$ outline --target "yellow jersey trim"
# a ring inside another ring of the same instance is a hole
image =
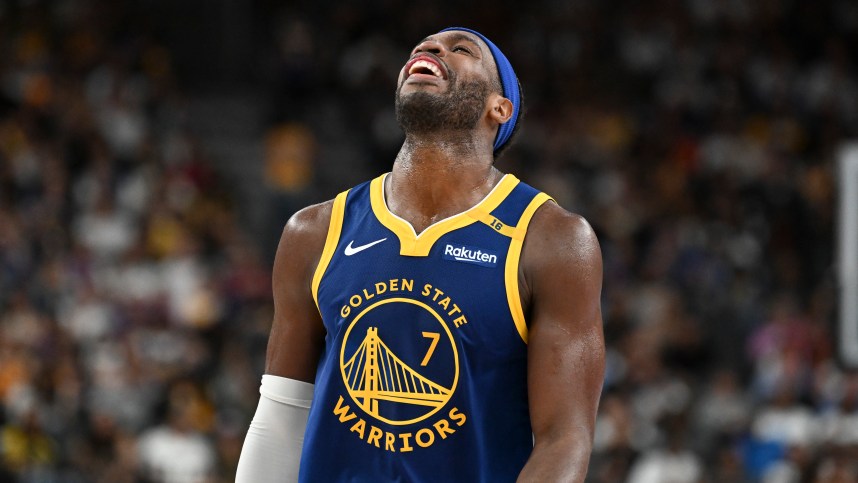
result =
[[[474,209],[470,215],[477,219],[479,221],[487,225],[502,235],[512,238],[519,236],[524,237],[515,231],[515,227],[506,225],[488,212],[481,209]]]
[[[378,177],[371,182],[370,191],[371,204],[373,212],[381,224],[392,231],[398,238],[400,242],[400,255],[424,257],[428,255],[435,242],[442,236],[453,231],[467,226],[479,220],[479,212],[489,213],[499,206],[502,201],[508,196],[519,182],[515,176],[507,174],[501,180],[483,200],[473,207],[466,211],[432,224],[418,235],[410,223],[392,213],[387,206],[384,193],[384,181],[388,173]]]
[[[545,193],[538,193],[523,212],[518,224],[514,229],[514,235],[511,239],[505,266],[505,281],[507,298],[513,320],[520,335],[525,344],[528,342],[528,329],[523,310],[520,296],[518,274],[519,263],[526,231],[529,223],[537,209],[545,202],[553,199]]]
[[[318,290],[323,276],[334,254],[338,245],[343,223],[346,200],[349,191],[347,190],[337,195],[333,204],[329,226],[325,243],[319,262],[313,276],[311,288],[313,298],[316,305],[319,310],[318,295]]]

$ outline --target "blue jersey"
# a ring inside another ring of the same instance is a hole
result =
[[[312,283],[312,291],[327,331],[325,346],[318,368],[300,469],[301,482],[514,482],[530,454],[533,444],[527,398],[527,328],[519,296],[518,265],[527,226],[535,211],[549,197],[507,174],[484,200],[469,210],[434,224],[417,236],[410,224],[390,212],[384,199],[384,175],[336,196],[325,246]]]

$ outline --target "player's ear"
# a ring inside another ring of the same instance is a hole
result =
[[[509,121],[513,114],[513,105],[510,100],[496,93],[492,93],[489,100],[490,110],[489,114],[490,118],[500,124],[504,124]]]

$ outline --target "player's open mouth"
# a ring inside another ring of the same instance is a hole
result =
[[[416,75],[436,77],[437,78],[447,80],[447,75],[446,70],[442,64],[430,56],[424,55],[420,55],[408,61],[405,67],[406,78]]]

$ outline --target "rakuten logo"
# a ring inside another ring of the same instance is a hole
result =
[[[443,258],[456,261],[470,263],[486,267],[496,267],[498,258],[495,253],[477,248],[463,245],[457,246],[446,244]]]

